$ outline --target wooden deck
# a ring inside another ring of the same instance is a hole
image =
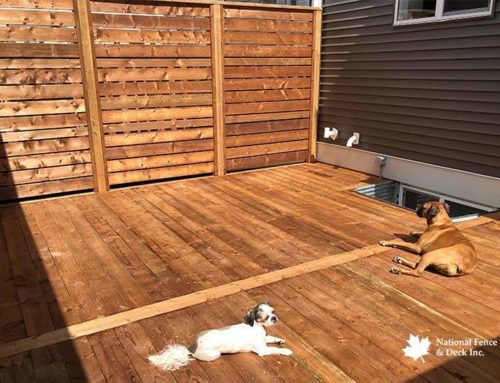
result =
[[[463,278],[447,278],[428,272],[420,279],[389,274],[390,261],[399,251],[376,247],[380,239],[389,239],[424,226],[414,213],[354,194],[352,189],[378,180],[364,174],[320,164],[309,164],[120,190],[100,195],[89,195],[43,201],[0,208],[0,356],[22,347],[35,348],[0,360],[0,382],[132,381],[137,382],[340,382],[344,381],[375,382],[431,381],[436,382],[486,382],[499,380],[500,348],[484,347],[485,357],[436,356],[435,339],[500,338],[500,226],[493,216],[461,224],[465,233],[474,241],[480,255],[476,272]],[[201,330],[240,322],[246,310],[260,300],[270,300],[281,320],[270,332],[286,339],[295,356],[260,358],[251,354],[228,355],[212,363],[194,362],[176,373],[163,373],[148,365],[146,355],[157,352],[171,341],[187,344]],[[428,337],[433,343],[424,363],[405,357],[402,351],[410,334]],[[39,348],[39,338],[51,345]],[[151,307],[165,313],[153,316]],[[124,317],[129,324],[117,326]],[[53,340],[75,339],[61,343]]]

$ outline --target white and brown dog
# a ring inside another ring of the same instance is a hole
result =
[[[175,370],[188,364],[193,358],[204,361],[212,361],[219,358],[223,354],[229,354],[243,352],[254,352],[260,356],[275,355],[283,355],[288,356],[292,355],[292,351],[286,348],[270,347],[267,343],[285,344],[285,340],[275,337],[266,335],[265,327],[271,326],[277,323],[278,319],[272,306],[267,302],[261,302],[244,316],[244,323],[201,332],[189,348],[181,345],[168,345],[160,354],[149,356],[148,360],[157,367],[164,370]]]

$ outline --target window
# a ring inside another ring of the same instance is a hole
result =
[[[492,16],[494,7],[494,0],[396,0],[395,14],[394,21],[394,25],[403,25],[452,20],[474,17]]]
[[[492,211],[492,209],[487,207],[454,198],[423,190],[407,185],[401,184],[398,197],[398,204],[413,210],[420,204],[433,200],[447,203],[450,207],[450,211],[449,215],[452,219],[461,218],[469,216],[473,217],[486,212]]]
[[[361,187],[355,190],[356,192],[365,196],[397,205],[413,210],[415,210],[418,205],[427,201],[435,201],[446,202],[450,207],[450,216],[454,222],[473,218],[480,214],[497,210],[492,207],[479,204],[440,194],[440,193],[422,189],[392,180],[386,181]]]

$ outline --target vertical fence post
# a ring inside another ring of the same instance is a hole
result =
[[[210,6],[211,12],[211,56],[212,78],[213,111],[214,125],[215,175],[225,175],[225,141],[224,114],[224,97],[223,80],[224,76],[223,41],[223,7],[219,4],[213,4]]]
[[[309,137],[309,162],[313,162],[316,160],[317,148],[317,131],[319,108],[319,97],[320,75],[321,49],[321,40],[322,18],[322,10],[314,10],[313,23],[313,38],[312,61],[311,88],[310,124]]]
[[[98,84],[97,68],[93,37],[93,33],[90,4],[90,0],[73,0],[76,25],[79,45],[83,87],[84,91],[91,155],[95,190],[100,193],[109,190],[109,185],[105,152],[105,147],[101,108]]]

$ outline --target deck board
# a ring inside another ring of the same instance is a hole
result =
[[[353,188],[380,181],[375,176],[315,163],[118,190],[100,195],[89,195],[42,201],[0,208],[0,285],[2,289],[0,320],[0,344],[13,341],[202,290],[376,244],[381,239],[389,239],[424,225],[412,212],[352,193]],[[487,220],[463,230],[478,247],[479,260],[476,272],[463,278],[447,278],[428,272],[420,279],[389,274],[390,260],[401,251],[393,250],[246,291],[73,340],[26,352],[0,361],[0,380],[5,381],[190,381],[209,382],[362,381],[494,381],[500,358],[499,348],[488,348],[484,358],[446,358],[428,354],[425,365],[404,357],[401,351],[410,333],[443,338],[474,336],[498,339],[500,332],[500,224]],[[295,353],[293,358],[260,358],[249,354],[229,355],[213,363],[192,362],[186,369],[165,374],[147,365],[145,357],[173,341],[188,343],[201,330],[239,322],[249,306],[263,299],[272,301],[282,321],[271,332],[286,339]]]

